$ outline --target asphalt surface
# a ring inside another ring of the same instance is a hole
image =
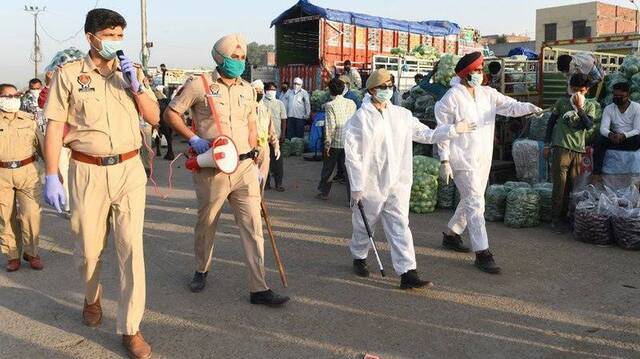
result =
[[[443,210],[429,215],[410,215],[420,274],[436,284],[429,290],[399,291],[399,277],[392,272],[390,256],[382,231],[375,237],[389,276],[382,278],[374,270],[367,280],[351,274],[351,259],[347,248],[351,223],[344,185],[336,185],[327,202],[314,199],[321,163],[304,162],[299,158],[287,158],[285,168],[285,193],[270,191],[266,195],[278,243],[288,274],[289,288],[282,289],[269,243],[265,243],[268,280],[273,289],[293,297],[286,307],[277,309],[249,304],[246,272],[238,232],[228,207],[222,215],[207,287],[201,294],[191,294],[187,286],[194,270],[193,239],[196,205],[190,174],[183,167],[182,159],[176,162],[174,188],[164,200],[149,185],[145,229],[145,253],[147,284],[147,308],[141,328],[146,339],[153,345],[154,358],[362,358],[366,352],[384,358],[640,358],[640,253],[584,244],[552,233],[548,228],[510,229],[498,223],[487,224],[491,247],[504,273],[495,277],[474,269],[472,255],[453,253],[440,248],[441,234],[452,212]],[[115,331],[118,276],[112,238],[105,253],[102,273],[104,322],[95,330],[82,325],[83,287],[72,256],[73,241],[67,221],[47,209],[43,211],[41,247],[45,269],[39,273],[24,266],[17,273],[0,272],[0,358],[119,358],[127,356]],[[156,160],[160,190],[167,192],[167,161]],[[370,256],[370,268],[375,269],[375,260]]]

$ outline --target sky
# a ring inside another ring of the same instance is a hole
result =
[[[274,31],[269,27],[272,20],[297,2],[296,0],[268,0],[264,1],[246,0],[147,0],[148,38],[155,44],[151,51],[150,66],[166,63],[169,68],[211,67],[210,50],[216,39],[227,34],[237,32],[243,33],[249,42],[274,43]],[[47,8],[39,15],[39,31],[43,58],[41,70],[49,63],[56,52],[72,45],[85,52],[88,47],[82,28],[86,12],[95,6],[112,9],[122,14],[129,24],[125,32],[125,53],[139,62],[140,41],[140,2],[136,0],[0,0],[0,48],[4,50],[0,56],[0,82],[11,82],[24,87],[33,75],[34,65],[30,58],[33,47],[33,17],[24,10],[24,4]],[[535,13],[537,8],[556,6],[585,2],[580,0],[485,0],[481,1],[463,0],[436,1],[430,0],[396,0],[391,7],[389,0],[310,0],[317,6],[407,20],[430,20],[439,19],[452,21],[464,26],[471,26],[480,30],[481,34],[525,33],[535,38]],[[604,0],[609,3],[632,7],[628,0]]]

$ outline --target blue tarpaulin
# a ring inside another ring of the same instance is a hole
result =
[[[528,60],[537,60],[539,55],[532,50],[527,48],[521,47],[516,47],[509,52],[507,56],[509,57],[519,55],[524,55],[526,56]]]
[[[312,125],[310,131],[309,137],[308,152],[322,152],[324,147],[324,140],[325,112],[318,112],[314,114],[312,121]]]
[[[308,16],[318,16],[327,20],[356,25],[371,28],[380,28],[390,30],[402,31],[431,36],[440,36],[455,35],[460,32],[460,28],[457,24],[447,21],[436,20],[422,21],[406,21],[368,15],[324,8],[312,4],[307,0],[300,0],[292,7],[281,14],[271,22],[271,26],[277,25],[281,24],[284,20]]]

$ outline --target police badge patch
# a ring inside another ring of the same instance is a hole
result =
[[[90,76],[85,74],[82,74],[77,77],[77,81],[80,86],[79,92],[86,92],[95,91],[95,88],[91,87],[89,87],[92,81]]]

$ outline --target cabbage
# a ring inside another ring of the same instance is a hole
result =
[[[320,90],[316,90],[312,92],[312,94],[310,100],[311,109],[314,111],[323,111],[323,108],[324,104],[330,100],[330,95],[329,91]]]
[[[434,158],[423,156],[413,156],[413,183],[411,191],[410,206],[410,210],[415,213],[426,213],[433,212],[436,207],[438,191],[439,161]]]
[[[437,70],[434,76],[434,81],[441,84],[449,88],[452,77],[456,76],[455,71],[455,67],[460,58],[459,56],[450,54],[444,54],[440,59]]]

